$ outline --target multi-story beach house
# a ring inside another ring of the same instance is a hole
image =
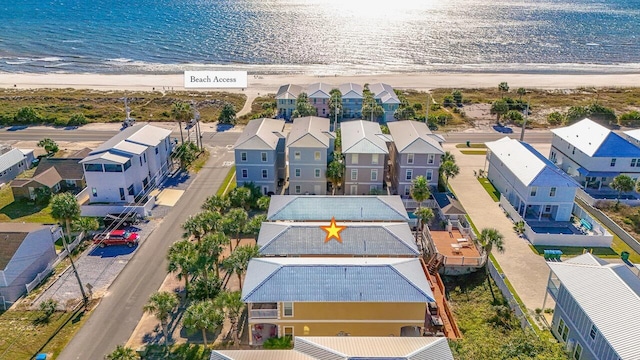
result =
[[[637,342],[640,337],[640,329],[634,325],[640,322],[640,279],[637,274],[638,270],[623,263],[610,264],[588,253],[562,262],[547,262],[551,270],[547,288],[547,292],[555,302],[551,329],[556,338],[566,346],[571,359],[582,360],[615,360],[640,359],[640,347]]]
[[[363,88],[361,85],[353,83],[340,84],[338,88],[341,92],[342,96],[343,118],[360,118],[362,113],[363,92]]]
[[[385,171],[389,152],[386,142],[390,141],[389,136],[383,135],[379,123],[360,120],[353,121],[343,122],[341,126],[342,152],[344,156],[345,165],[344,186],[344,193],[350,195],[364,195],[378,192],[383,190],[383,186],[386,174]]]
[[[12,149],[8,147],[4,147],[0,149],[0,184],[7,184],[24,171],[29,169],[31,165],[31,160],[33,160],[33,154],[30,161],[25,154],[25,151],[20,149]]]
[[[294,119],[293,124],[287,138],[286,144],[288,155],[289,194],[325,194],[327,189],[326,171],[328,160],[333,151],[334,137],[329,131],[329,119],[314,116]]]
[[[79,162],[83,165],[85,179],[89,193],[89,202],[120,203],[133,203],[136,196],[147,193],[149,189],[159,185],[171,168],[171,154],[173,145],[170,139],[171,130],[149,125],[141,124],[125,129],[99,146]]]
[[[315,107],[317,112],[317,116],[324,117],[328,117],[330,112],[329,109],[329,105],[330,91],[337,87],[324,83],[315,83],[310,85],[306,88],[306,92],[308,96],[310,104]]]
[[[382,83],[377,83],[369,85],[369,90],[372,92],[377,103],[383,107],[384,113],[381,119],[384,123],[395,121],[394,114],[400,105],[400,101],[394,90],[390,85]]]
[[[494,186],[501,194],[525,220],[541,220],[570,221],[576,191],[579,186],[575,181],[528,144],[517,140],[505,137],[499,140],[485,143],[488,149],[487,157],[488,167],[488,178]]]
[[[439,169],[444,151],[441,144],[444,140],[431,132],[425,123],[407,120],[389,123],[388,127],[393,140],[389,145],[390,161],[390,167],[389,172],[393,191],[406,199],[410,198],[411,182],[418,176],[424,176],[428,182],[430,186],[436,187],[438,183]]]
[[[263,118],[252,120],[248,123],[243,132],[236,142],[234,146],[236,169],[236,181],[238,186],[242,186],[246,183],[253,183],[260,188],[263,194],[275,193],[285,177],[285,137],[283,133],[285,122],[281,120]]]
[[[613,178],[621,174],[625,174],[636,180],[640,177],[640,148],[616,133],[589,119],[585,119],[566,127],[551,130],[553,135],[549,158],[553,162],[565,172],[579,182],[585,190],[590,191],[590,189],[601,190],[610,184]]]
[[[277,115],[278,118],[282,118],[287,120],[290,119],[293,112],[296,108],[296,101],[298,97],[304,90],[301,86],[292,84],[287,84],[280,87],[276,95]]]

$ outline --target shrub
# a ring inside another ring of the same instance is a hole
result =
[[[81,113],[77,113],[72,115],[67,123],[68,126],[77,126],[84,125],[88,122],[87,121],[86,117]]]
[[[449,95],[448,95],[444,97],[443,102],[443,106],[446,107],[453,107],[454,101],[454,100],[453,96]]]
[[[556,111],[551,113],[547,116],[547,122],[551,125],[561,125],[564,121],[565,120],[565,116],[561,113]]]
[[[635,127],[640,126],[640,112],[634,110],[620,115],[618,120],[621,126],[628,126]]]
[[[264,349],[290,349],[294,346],[292,344],[292,340],[291,336],[286,336],[282,337],[278,337],[266,339],[263,344]]]
[[[29,107],[23,107],[19,109],[14,118],[14,120],[18,123],[28,124],[33,123],[37,123],[41,121],[41,118],[33,108]]]
[[[414,110],[419,111],[423,109],[423,105],[420,103],[415,103],[411,106],[413,106]]]

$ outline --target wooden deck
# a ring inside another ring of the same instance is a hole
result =
[[[435,336],[439,331],[443,332],[446,337],[450,339],[457,339],[462,337],[445,296],[445,287],[438,273],[430,274],[422,258],[421,263],[425,274],[430,284],[438,309],[438,316],[442,319],[443,327],[436,327],[432,325],[431,318],[428,309],[425,315],[425,322],[424,330],[432,334],[431,336]]]

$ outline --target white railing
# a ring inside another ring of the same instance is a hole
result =
[[[404,205],[407,210],[410,210],[417,209],[418,205],[418,203],[412,199],[408,198],[409,199],[403,198],[402,200]],[[428,207],[433,209],[438,208],[438,203],[434,200],[428,199],[430,200],[426,200],[421,203],[421,207]]]
[[[53,271],[53,267],[51,265],[47,265],[47,266],[42,272],[38,273],[34,279],[29,283],[25,284],[27,294],[28,293],[29,293],[38,286],[39,286],[42,281],[49,276],[49,274]]]
[[[517,301],[514,295],[510,290],[506,283],[504,274],[500,273],[490,260],[487,264],[490,274],[493,279],[503,295],[506,299],[510,307],[514,312],[516,316],[519,320],[522,328],[524,329],[528,328],[533,330],[533,326],[526,315],[526,309],[523,309]]]
[[[277,318],[278,316],[278,309],[253,309],[249,311],[249,317],[252,319],[270,319]]]

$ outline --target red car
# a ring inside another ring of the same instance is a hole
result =
[[[127,245],[128,247],[132,247],[138,244],[139,235],[135,233],[124,230],[115,230],[108,233],[97,234],[94,238],[94,244],[98,244],[100,247],[104,247],[112,245]]]

